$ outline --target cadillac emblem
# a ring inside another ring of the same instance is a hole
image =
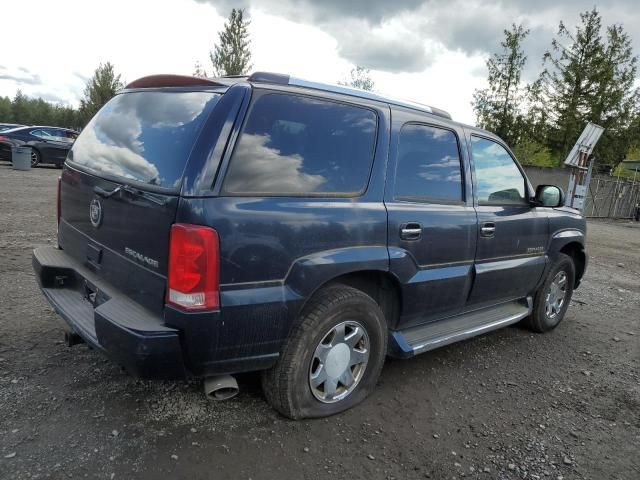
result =
[[[101,224],[103,216],[103,210],[101,202],[98,198],[94,198],[90,203],[89,214],[90,220],[92,225],[97,229]]]

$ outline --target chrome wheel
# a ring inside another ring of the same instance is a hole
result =
[[[560,313],[565,302],[567,291],[567,275],[565,271],[560,271],[555,276],[546,293],[545,300],[545,313],[548,319],[555,319]]]
[[[32,148],[31,153],[31,166],[34,167],[38,165],[39,163],[39,157],[38,153],[34,150]]]
[[[309,384],[314,397],[324,403],[334,403],[342,400],[354,391],[364,374],[369,357],[370,340],[367,332],[360,323],[353,321],[345,321],[335,326],[327,333],[316,347],[309,370]]]

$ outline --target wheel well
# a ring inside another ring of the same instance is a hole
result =
[[[397,323],[400,313],[401,299],[400,288],[396,279],[390,274],[386,272],[372,270],[370,271],[360,271],[342,275],[331,280],[321,286],[318,290],[330,285],[341,284],[355,288],[367,294],[377,302],[383,312],[389,328],[394,328]]]
[[[585,253],[583,247],[579,242],[573,242],[566,245],[561,248],[560,252],[570,256],[573,260],[575,267],[576,275],[575,282],[575,286],[578,286],[583,275],[585,270],[586,262],[586,258]]]

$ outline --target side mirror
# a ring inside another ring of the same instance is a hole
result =
[[[540,185],[536,188],[535,203],[538,206],[547,207],[551,207],[553,208],[562,206],[564,203],[564,193],[561,188],[553,185]]]

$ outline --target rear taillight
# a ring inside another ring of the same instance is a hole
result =
[[[202,226],[186,224],[175,224],[171,226],[168,275],[166,302],[184,310],[213,310],[219,308],[219,242],[217,232],[211,228]]]
[[[0,135],[0,141],[5,141],[9,139],[5,136]]]
[[[57,209],[57,222],[58,226],[59,226],[61,215],[61,177],[58,177],[57,188],[57,199],[56,203]]]

